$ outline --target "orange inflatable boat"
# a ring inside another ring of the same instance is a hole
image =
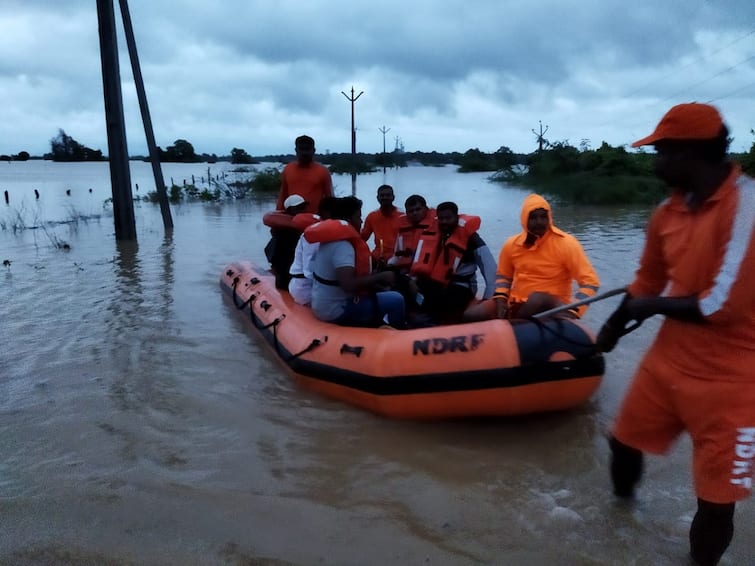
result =
[[[604,358],[595,352],[593,335],[580,322],[560,319],[545,322],[493,320],[475,323],[406,330],[343,327],[317,320],[309,308],[297,305],[288,294],[275,289],[273,276],[267,271],[247,262],[238,262],[225,267],[220,279],[221,286],[231,297],[235,306],[263,338],[294,377],[305,387],[385,416],[412,419],[515,415],[569,409],[588,400],[600,384],[604,370]]]

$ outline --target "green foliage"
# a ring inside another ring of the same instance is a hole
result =
[[[753,142],[748,153],[743,153],[736,156],[737,161],[739,162],[741,166],[743,171],[750,176],[755,177],[755,142]],[[755,130],[750,130],[751,134],[755,135]]]
[[[531,154],[528,159],[526,171],[515,181],[550,195],[580,204],[655,204],[667,196],[667,188],[653,173],[654,156],[643,152],[629,153],[622,147],[613,147],[604,142],[597,150],[588,150],[589,144],[582,143],[582,151],[562,141],[550,145],[549,149]],[[493,177],[497,180],[513,181],[510,168],[507,175],[498,173]]]
[[[54,161],[65,162],[88,161],[101,161],[105,160],[101,150],[94,150],[82,145],[64,132],[64,130],[59,129],[58,135],[50,140],[51,148],[51,153],[45,156],[50,158]]]
[[[333,173],[370,173],[376,171],[375,158],[368,154],[358,153],[354,156],[349,153],[341,153],[339,154],[331,154],[327,156],[323,156],[321,161],[328,165],[329,170]]]
[[[164,151],[158,147],[157,150],[161,162],[175,162],[190,163],[199,162],[200,158],[196,154],[193,145],[189,142],[182,139],[178,139]]]
[[[243,149],[237,148],[234,147],[231,151],[231,163],[236,164],[251,164],[257,161]]]
[[[281,182],[281,173],[276,167],[269,167],[259,172],[258,171],[251,181],[251,187],[255,192],[262,193],[276,193],[280,190]]]
[[[496,171],[498,168],[493,157],[489,154],[482,152],[477,148],[466,150],[459,162],[459,172],[475,172]]]

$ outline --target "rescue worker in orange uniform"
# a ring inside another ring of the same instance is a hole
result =
[[[362,237],[366,242],[374,233],[374,246],[372,250],[373,268],[382,269],[393,254],[399,228],[399,222],[402,212],[393,203],[395,199],[394,191],[392,186],[384,184],[377,188],[377,197],[380,207],[370,212],[365,219],[361,232]]]
[[[495,301],[498,318],[525,318],[549,309],[591,297],[597,293],[601,282],[578,240],[573,236],[557,228],[552,221],[550,205],[541,195],[531,194],[525,198],[521,211],[522,232],[507,239],[500,251],[496,275]],[[569,311],[573,317],[581,317],[587,309],[586,305]],[[573,285],[576,280],[578,288],[577,293],[573,295]]]
[[[324,166],[314,161],[314,157],[316,149],[314,139],[306,135],[296,137],[295,144],[296,161],[287,164],[281,174],[281,186],[276,206],[277,210],[283,210],[285,201],[290,195],[298,194],[307,202],[306,212],[317,214],[321,199],[325,197],[333,197],[332,179],[329,170]]]
[[[732,540],[735,502],[750,496],[755,460],[755,181],[743,175],[737,165],[727,161],[728,132],[717,109],[707,104],[691,103],[674,106],[665,114],[651,135],[634,143],[632,147],[652,145],[656,148],[656,174],[672,189],[671,196],[654,211],[649,223],[639,268],[622,304],[601,329],[596,343],[604,351],[611,351],[629,323],[659,314],[666,317],[653,343],[636,372],[610,435],[611,475],[616,496],[630,498],[643,472],[643,452],[663,454],[684,430],[692,437],[692,462],[697,508],[689,533],[691,558],[699,565],[716,565]]]

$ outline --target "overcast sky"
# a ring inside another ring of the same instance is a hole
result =
[[[180,138],[190,141],[198,153],[228,154],[236,146],[256,155],[291,153],[295,136],[305,133],[315,137],[318,151],[350,152],[350,103],[341,92],[364,92],[355,104],[358,151],[382,151],[382,127],[390,128],[384,139],[390,151],[399,137],[407,151],[464,151],[475,147],[490,153],[505,145],[518,152],[534,151],[540,120],[550,141],[626,144],[649,133],[669,106],[683,101],[711,102],[720,108],[734,136],[733,151],[747,150],[755,139],[749,130],[755,127],[755,0],[578,0],[429,0],[364,2],[360,0],[129,0],[129,4],[157,143],[164,148]],[[0,154],[25,150],[37,155],[50,151],[49,141],[61,127],[79,142],[107,153],[99,46],[96,0],[0,0]],[[148,153],[118,7],[115,0],[121,59],[120,66],[130,155]]]

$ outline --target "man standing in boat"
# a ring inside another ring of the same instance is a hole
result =
[[[466,321],[465,312],[477,295],[477,284],[476,273],[478,268],[485,282],[484,299],[492,297],[494,290],[495,262],[489,248],[477,232],[481,222],[478,216],[459,215],[457,205],[452,202],[443,202],[436,207],[437,223],[423,232],[420,236],[410,270],[410,275],[414,283],[412,290],[419,293],[422,311],[429,315],[438,324],[453,324]]]
[[[395,199],[393,186],[384,184],[377,188],[377,200],[379,204],[379,208],[370,212],[365,219],[361,233],[362,238],[367,242],[374,233],[374,246],[372,251],[373,269],[382,269],[393,254],[399,227],[399,220],[403,213],[393,204]]]
[[[493,305],[488,304],[484,307],[491,311],[494,306],[497,318],[525,318],[550,309],[594,296],[598,291],[600,282],[596,272],[576,237],[557,228],[552,222],[550,205],[541,195],[531,194],[525,198],[521,211],[522,232],[507,239],[500,252],[496,274],[496,287]],[[588,307],[586,305],[569,311],[569,316],[580,318]],[[573,285],[576,280],[578,292],[573,296]]]
[[[294,194],[297,194],[304,198],[307,203],[306,212],[317,213],[321,199],[325,197],[334,197],[330,172],[326,167],[314,161],[315,151],[315,141],[309,136],[303,135],[296,138],[295,143],[296,161],[290,163],[285,166],[281,174],[281,185],[276,208],[283,211],[285,199]]]
[[[666,317],[653,343],[636,372],[610,435],[611,473],[615,495],[630,499],[643,472],[643,452],[663,454],[684,430],[692,437],[692,467],[698,507],[689,532],[691,557],[697,565],[716,565],[732,540],[735,502],[750,496],[755,465],[755,247],[755,182],[741,173],[740,168],[727,160],[728,132],[717,109],[707,104],[691,103],[674,106],[665,114],[651,135],[631,144],[635,147],[653,144],[656,151],[656,173],[672,190],[671,196],[657,208],[650,219],[640,266],[622,304],[601,329],[596,342],[602,351],[611,351],[629,324],[659,314]]]
[[[307,208],[307,202],[299,194],[294,194],[287,197],[284,202],[284,210],[266,213],[263,219],[263,223],[270,228],[271,238],[264,249],[267,258],[271,265],[271,270],[275,276],[276,289],[287,289],[291,277],[289,272],[294,259],[297,243],[306,224],[297,224],[294,220],[297,216],[306,215],[310,217],[315,216],[304,212]]]

